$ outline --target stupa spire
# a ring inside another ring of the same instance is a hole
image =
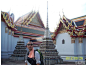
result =
[[[47,3],[47,17],[46,28],[44,35],[44,38],[51,38],[49,29],[48,24],[48,0]]]
[[[48,28],[48,0],[47,3],[47,24],[46,28]]]
[[[19,41],[21,42],[25,42],[24,41],[22,33],[22,28],[23,22],[22,24],[23,20],[23,16],[22,18],[21,25],[21,31],[20,29],[21,32],[19,37]]]

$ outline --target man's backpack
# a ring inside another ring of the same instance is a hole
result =
[[[44,65],[43,58],[43,56],[40,50],[36,49],[35,51],[34,49],[34,55],[36,50],[37,51],[38,51],[40,55],[40,59],[41,63],[40,65]],[[29,52],[26,54],[29,55]]]
[[[33,51],[38,51],[40,55],[40,59],[41,63],[40,65],[44,65],[43,60],[43,56],[40,50],[37,49]]]

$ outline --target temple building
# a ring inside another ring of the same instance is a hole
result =
[[[13,50],[14,51],[16,46],[19,39],[19,37],[21,34],[21,24],[22,26],[22,34],[24,41],[24,45],[26,45],[29,40],[33,40],[34,48],[35,49],[39,49],[40,42],[41,44],[42,42],[41,41],[37,41],[36,38],[43,37],[44,35],[45,28],[42,20],[41,19],[39,12],[32,11],[25,15],[18,18],[18,20],[14,22],[14,15],[12,12],[11,16],[9,12],[5,12],[1,11],[1,58],[8,58],[13,54]]]
[[[59,54],[63,60],[64,61],[73,61],[71,62],[75,61],[73,62],[78,61],[85,61],[86,57],[86,15],[72,19],[68,19],[64,14],[62,18],[60,18],[59,23],[56,28],[52,36],[53,41],[56,46],[56,48],[59,52]]]

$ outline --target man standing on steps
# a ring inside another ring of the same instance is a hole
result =
[[[27,59],[27,65],[40,65],[41,61],[40,60],[40,55],[38,51],[34,51],[33,44],[34,43],[30,40],[27,44],[27,49],[28,47],[29,51],[27,55],[28,56]]]

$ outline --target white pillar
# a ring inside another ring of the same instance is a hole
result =
[[[1,22],[1,52],[5,51],[4,50],[4,44],[5,46],[4,41],[5,40],[4,37],[5,37],[4,34],[5,30],[4,32],[4,22]]]
[[[78,38],[78,54],[79,56],[78,56],[79,59],[78,60],[83,61],[83,45],[82,46],[83,42],[82,43],[79,43],[79,38]],[[82,41],[84,41],[82,40]],[[82,57],[80,58],[80,57]],[[81,56],[80,56],[81,55]],[[81,59],[81,60],[80,59]]]
[[[7,46],[8,48],[7,43],[8,43],[7,40],[8,40],[7,37],[8,33],[5,33],[5,27],[7,27],[5,23],[3,22],[1,22],[1,57],[4,58],[8,58],[8,55]]]
[[[5,33],[5,46],[4,44],[5,51],[9,51],[7,50],[8,44],[8,33]]]
[[[85,55],[84,57],[83,55],[84,58],[83,57],[84,61],[85,61],[86,56],[86,38],[83,38],[83,54],[84,56]]]
[[[12,53],[14,50],[13,45],[13,41],[14,37],[12,35],[12,43],[11,48],[12,46]]]

